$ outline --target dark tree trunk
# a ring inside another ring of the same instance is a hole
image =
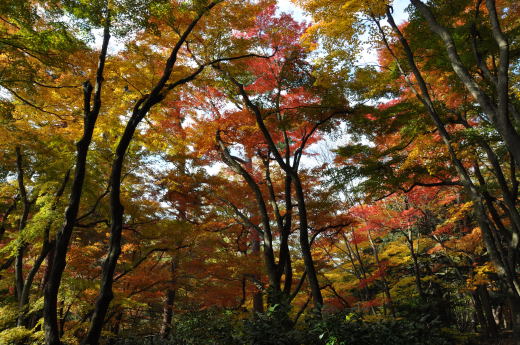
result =
[[[487,336],[491,338],[496,336],[498,333],[497,326],[493,316],[491,303],[489,294],[487,288],[483,285],[479,285],[477,288],[477,293],[482,305],[482,310],[484,314],[486,325],[485,327],[487,331]]]
[[[417,91],[411,86],[419,100],[423,103],[439,132],[450,153],[450,157],[467,192],[474,204],[474,210],[490,257],[501,279],[509,285],[507,291],[511,299],[518,299],[520,295],[520,283],[515,273],[514,265],[519,244],[519,233],[514,223],[518,223],[516,207],[512,213],[513,235],[506,247],[496,237],[501,232],[494,233],[490,227],[490,223],[483,204],[486,200],[485,181],[479,174],[479,169],[475,170],[481,186],[476,186],[470,176],[467,168],[462,164],[453,148],[452,140],[435,108],[425,81],[415,63],[413,53],[407,41],[395,23],[389,9],[386,16],[393,30],[397,35],[406,54],[409,65],[418,83],[421,93]],[[501,124],[497,128],[501,134],[508,134],[513,127],[506,124],[504,118],[500,119],[489,99],[481,89],[476,85],[458,57],[455,45],[449,32],[438,24],[429,7],[419,0],[412,0],[413,5],[417,8],[426,19],[431,28],[441,37],[446,46],[450,61],[457,75],[480,104],[485,112],[491,117],[496,124]],[[495,167],[495,174],[502,189],[504,199],[510,204],[508,188],[501,183],[503,176],[500,166]],[[518,166],[516,151],[520,156],[520,145],[514,145],[514,140],[510,141],[505,136],[504,138],[513,158]],[[493,152],[484,147],[492,164],[496,161]],[[392,50],[387,43],[384,32],[381,30],[387,48],[394,57],[397,63],[399,63]],[[515,152],[511,151],[511,145],[516,148]],[[494,5],[494,1],[489,1],[489,4]],[[520,319],[520,314],[513,317]],[[516,332],[520,332],[520,324]],[[482,188],[485,194],[480,193]]]
[[[303,257],[312,296],[315,309],[320,312],[323,305],[323,299],[315,267],[310,248],[308,233],[307,213],[303,189],[299,176],[293,176],[296,195],[296,199],[298,203],[298,209],[300,225],[299,239],[301,252]]]
[[[160,334],[163,339],[167,339],[171,333],[172,328],[173,308],[176,292],[175,288],[169,288],[166,293],[166,296],[163,307],[162,325],[161,327]]]
[[[420,268],[417,255],[414,248],[413,240],[411,230],[409,230],[407,235],[406,236],[411,256],[412,256],[414,268],[415,283],[421,300],[425,301],[426,297],[421,283],[421,277]]]
[[[62,275],[66,265],[66,257],[69,244],[76,221],[80,203],[86,171],[86,161],[96,122],[101,106],[101,93],[103,80],[103,76],[108,44],[110,38],[109,29],[110,24],[107,17],[104,33],[102,47],[99,58],[99,62],[96,74],[96,84],[94,92],[94,102],[91,108],[91,99],[93,88],[89,81],[85,82],[83,87],[84,97],[84,122],[83,135],[76,145],[77,149],[75,168],[74,180],[72,184],[68,205],[65,213],[65,219],[63,227],[56,235],[54,254],[52,261],[49,277],[44,289],[44,306],[43,310],[45,341],[46,345],[61,345],[60,334],[58,326],[57,311],[58,294],[61,282]]]
[[[152,107],[162,101],[168,92],[180,85],[190,82],[203,71],[205,65],[201,66],[188,76],[173,83],[168,84],[176,62],[178,53],[201,18],[219,2],[213,1],[203,8],[187,27],[173,48],[164,68],[162,76],[148,95],[144,95],[134,106],[132,114],[118,143],[112,165],[110,181],[111,188],[110,195],[111,221],[109,246],[107,256],[103,264],[101,281],[99,293],[96,299],[94,310],[87,334],[81,344],[86,345],[98,345],[104,321],[110,304],[113,298],[113,277],[121,250],[124,208],[121,202],[121,179],[124,160],[127,151],[137,127]],[[108,36],[108,26],[105,30]]]
[[[178,256],[171,259],[170,270],[169,268],[170,276],[170,281],[166,293],[165,300],[163,306],[162,323],[160,333],[161,338],[165,339],[169,337],[171,333],[172,328],[173,308],[174,303],[176,294],[177,274],[176,270],[178,266]]]
[[[15,258],[15,294],[21,306],[24,282],[23,273],[23,262],[24,254],[27,244],[23,239],[23,233],[27,223],[31,206],[31,202],[28,197],[24,181],[24,176],[23,159],[20,146],[16,146],[16,154],[17,178],[19,193],[20,193],[23,206],[22,214],[19,221],[18,232],[21,239]],[[23,314],[22,310],[19,312]]]
[[[475,310],[475,324],[480,326],[481,327],[480,332],[484,334],[489,334],[488,327],[485,316],[483,310],[481,301],[477,291],[472,291],[471,295],[472,297],[473,303]],[[475,326],[475,331],[477,331],[476,327]]]
[[[310,248],[308,233],[308,224],[307,213],[304,194],[300,179],[297,172],[299,159],[295,158],[294,166],[287,165],[277,148],[269,131],[264,122],[263,116],[259,107],[252,102],[245,90],[244,86],[232,78],[232,82],[238,87],[245,104],[251,110],[255,116],[256,122],[266,141],[270,150],[273,154],[275,159],[280,167],[291,177],[295,189],[296,199],[298,203],[298,209],[300,225],[299,237],[300,247],[306,270],[307,276],[313,299],[315,310],[320,314],[323,303],[323,300],[315,267]],[[302,145],[305,145],[306,140],[302,140]],[[303,151],[303,147],[300,147],[300,152]],[[318,127],[315,125],[314,130]],[[312,132],[307,135],[312,135]]]
[[[49,235],[53,221],[48,221],[45,227],[42,239],[42,247],[39,255],[36,259],[23,284],[22,293],[19,300],[19,304],[20,314],[17,322],[18,326],[28,326],[25,315],[27,306],[29,303],[30,291],[35,277],[45,259],[49,256],[54,246],[54,242],[49,240]],[[60,198],[64,191],[70,175],[70,169],[66,174],[64,179],[61,185],[56,192],[54,200],[51,208],[54,212],[58,204]]]
[[[262,291],[259,290],[253,294],[253,312],[256,313],[264,313],[263,295]],[[260,239],[258,235],[259,234],[255,232],[251,232],[252,240],[251,254],[255,255],[259,253],[260,251]],[[255,279],[259,280],[260,277],[256,276]]]

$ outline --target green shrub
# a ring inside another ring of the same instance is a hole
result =
[[[426,316],[416,320],[406,319],[379,319],[372,321],[363,320],[360,316],[350,313],[344,313],[326,314],[323,318],[311,317],[296,326],[292,325],[286,310],[278,306],[274,306],[265,313],[254,315],[246,319],[238,312],[213,309],[182,314],[175,317],[172,335],[169,339],[163,341],[154,336],[153,345],[445,345],[462,344],[463,342],[451,340],[454,336],[441,327],[441,323]],[[146,339],[130,342],[134,345],[143,344],[149,345],[153,342]]]
[[[0,332],[0,345],[22,345],[29,344],[33,345],[39,343],[38,340],[39,340],[34,333],[30,330],[23,327],[13,327]]]
[[[8,328],[16,326],[16,322],[18,314],[18,307],[14,304],[5,304],[7,305],[0,306],[0,330],[4,330]]]
[[[309,333],[309,345],[323,344],[324,345],[451,345],[452,341],[441,331],[436,321],[396,319],[398,320],[383,320],[371,322],[363,321],[359,316],[352,314],[340,313],[326,316],[323,320],[310,322]],[[318,341],[312,341],[314,336]]]
[[[239,334],[239,327],[237,319],[232,312],[222,311],[215,309],[208,309],[210,310],[199,311],[178,315],[174,321],[174,326],[171,339],[172,344],[179,345],[240,345]]]
[[[269,308],[267,312],[262,314],[257,314],[243,322],[243,334],[241,338],[241,343],[249,345],[301,345],[306,335],[306,333],[293,328],[292,322],[288,315],[289,309],[282,305],[277,304]]]

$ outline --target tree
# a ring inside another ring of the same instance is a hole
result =
[[[230,94],[230,100],[235,103],[240,102],[238,116],[252,116],[261,134],[259,140],[250,149],[244,140],[237,140],[227,135],[228,129],[223,129],[221,125],[216,131],[216,138],[222,157],[222,161],[243,178],[254,193],[263,229],[255,228],[263,237],[263,249],[271,287],[276,295],[280,289],[280,278],[286,268],[285,285],[288,289],[284,293],[290,293],[287,275],[290,271],[288,240],[292,222],[292,190],[293,186],[298,210],[300,248],[305,264],[306,274],[312,293],[315,308],[319,310],[323,303],[322,297],[311,253],[308,235],[309,228],[304,188],[298,171],[305,148],[312,143],[316,131],[333,117],[347,112],[343,103],[333,95],[311,85],[312,79],[310,71],[306,71],[303,52],[294,46],[294,40],[301,29],[286,16],[282,16],[273,24],[290,29],[294,27],[296,32],[285,32],[272,36],[267,48],[274,52],[272,59],[256,60],[254,64],[245,67],[246,73],[252,73],[252,76],[240,76],[235,73],[238,66],[234,66],[232,70],[216,67],[233,89],[224,91]],[[264,166],[268,197],[281,238],[280,258],[277,264],[272,250],[272,234],[267,203],[255,177],[248,170],[247,165],[255,151]],[[270,161],[275,161],[285,176],[285,217],[281,214],[271,176]],[[245,158],[241,159],[233,156],[227,143],[233,141],[244,145]],[[247,218],[239,213],[240,218],[248,223],[250,227],[254,226]],[[255,78],[245,85],[242,78]],[[306,122],[300,122],[299,117],[305,118]],[[267,15],[258,20],[268,20]]]
[[[482,3],[478,1],[474,8],[466,2],[452,6],[435,4],[437,15],[433,14],[430,7],[419,1],[412,1],[413,8],[419,13],[412,12],[411,24],[400,29],[392,18],[392,8],[381,2],[349,7],[349,18],[355,22],[357,12],[374,22],[375,32],[379,32],[383,49],[387,50],[396,71],[403,76],[400,82],[409,91],[405,97],[415,97],[429,115],[445,146],[459,181],[448,180],[442,176],[433,181],[412,182],[411,186],[422,184],[446,184],[459,183],[465,186],[468,198],[472,200],[476,216],[483,232],[488,251],[504,280],[508,281],[510,298],[516,299],[516,277],[512,274],[516,259],[507,263],[506,257],[513,258],[517,255],[505,248],[516,248],[517,210],[515,206],[516,174],[506,177],[505,171],[515,170],[516,160],[511,146],[514,140],[514,100],[509,100],[509,96],[498,96],[505,89],[509,89],[507,72],[509,63],[507,42],[498,22],[494,1],[485,3],[490,22],[489,36],[479,35],[478,25],[486,25],[480,20]],[[451,33],[434,18],[445,15],[453,21],[454,12],[463,17],[468,10],[474,14],[472,21],[453,29],[458,33],[467,32],[474,38],[472,47],[462,43],[458,47]],[[488,56],[494,56],[501,61],[494,71],[497,82],[500,74],[501,87],[484,90],[492,81],[470,71],[464,64],[471,63],[482,73],[483,61],[479,45],[484,42],[489,47]],[[498,212],[490,198],[494,193],[508,204],[511,227],[504,227],[499,220]],[[436,41],[435,46],[426,47],[416,39],[427,33],[423,17],[431,29],[441,37],[440,42]],[[422,49],[437,49],[441,54],[438,59],[418,58],[418,52]],[[513,242],[497,244],[493,237],[495,225],[501,229],[503,236]],[[431,87],[432,83],[440,77],[448,81],[449,88]],[[452,98],[446,92],[461,95],[465,105],[449,103]],[[391,39],[387,29],[379,23],[384,16],[387,20],[396,41]],[[476,132],[497,133],[500,139],[477,135],[478,139],[473,136]],[[492,168],[488,176],[480,162],[486,160]],[[486,179],[492,176],[498,188],[493,191]],[[327,34],[326,27],[322,25],[315,28]],[[502,48],[494,49],[494,43],[502,41]],[[478,100],[478,107],[471,105],[471,98]],[[331,17],[322,17],[326,21],[337,20]],[[487,93],[491,90],[498,92],[493,96]],[[446,55],[440,50],[443,46],[447,49]],[[496,99],[498,103],[491,104],[490,98]],[[506,147],[499,148],[502,139]],[[422,34],[411,31],[418,28]],[[476,146],[464,145],[470,141]],[[501,260],[499,251],[505,255]],[[389,174],[395,174],[392,168]],[[477,78],[482,85],[477,85]],[[497,245],[504,248],[498,250]]]

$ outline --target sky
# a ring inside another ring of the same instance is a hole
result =
[[[306,151],[312,155],[302,157],[302,165],[305,167],[311,167],[331,162],[333,158],[332,150],[336,149],[340,145],[345,145],[349,140],[349,136],[343,135],[339,137],[333,137],[326,135],[323,140],[308,147]],[[312,17],[307,14],[300,8],[290,0],[278,0],[279,12],[290,13],[297,21],[303,21],[312,22]],[[377,54],[371,45],[367,42],[361,54],[358,58],[357,66],[372,65],[378,65]],[[410,0],[394,0],[393,5],[393,13],[395,21],[398,25],[407,20],[408,16],[405,9],[409,4]],[[365,40],[368,40],[368,35],[365,35]],[[382,21],[382,24],[385,25],[386,21]]]
[[[278,0],[279,12],[290,13],[297,21],[303,21],[312,22],[312,17],[307,14],[299,7],[290,0]],[[394,0],[393,5],[394,13],[393,13],[395,21],[398,25],[407,20],[408,16],[406,12],[405,13],[405,8],[409,5],[410,1],[408,0]],[[377,64],[377,55],[371,47],[367,44],[363,52],[359,58],[359,64],[362,65],[373,64]],[[357,0],[362,1],[364,0]]]

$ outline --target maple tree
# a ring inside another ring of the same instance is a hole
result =
[[[511,268],[516,265],[516,224],[516,162],[514,149],[516,100],[510,97],[509,72],[509,45],[500,25],[514,32],[514,28],[505,21],[502,25],[498,22],[497,11],[509,9],[508,4],[501,4],[498,10],[494,1],[460,2],[456,4],[434,3],[427,5],[419,1],[412,1],[410,9],[412,16],[410,22],[398,27],[393,18],[391,3],[346,4],[345,20],[355,23],[361,17],[372,21],[375,34],[381,41],[381,64],[390,67],[386,75],[377,78],[382,87],[380,91],[372,92],[370,97],[378,97],[389,92],[396,93],[399,97],[387,105],[383,105],[356,125],[360,126],[379,121],[392,127],[380,128],[390,132],[396,142],[386,140],[373,148],[360,145],[344,149],[343,155],[350,158],[349,153],[358,156],[365,172],[376,175],[381,171],[390,185],[405,191],[417,186],[464,185],[467,198],[471,201],[490,256],[499,273],[508,284],[513,314],[517,317],[516,269]],[[432,149],[432,143],[425,144],[424,125],[417,123],[415,110],[406,103],[419,101],[435,126],[435,136],[428,136],[438,142],[442,140],[445,148]],[[333,36],[339,34],[331,28],[332,23],[338,23],[339,18],[323,11],[316,17],[321,20],[309,34],[320,32]],[[505,226],[493,200],[501,200],[510,206]],[[440,39],[427,43],[422,38],[430,30],[439,35]],[[436,156],[451,163],[452,172],[441,171],[445,164],[435,161]],[[317,12],[324,4],[304,2],[309,9]],[[436,58],[424,57],[423,52],[434,49],[440,53]],[[492,67],[485,65],[483,54],[499,62]],[[467,33],[473,41],[457,41],[454,37]],[[494,236],[504,236],[514,242],[508,243],[493,240]],[[497,252],[505,253],[511,250],[506,256],[514,260],[507,263]],[[460,17],[455,26],[446,24],[446,19],[452,24],[456,12]],[[359,78],[366,78],[370,71],[359,72]],[[392,89],[392,84],[404,88],[399,91]],[[384,18],[390,26],[383,27],[381,23]],[[392,72],[398,78],[389,83]],[[426,170],[414,160],[421,159]],[[361,95],[370,95],[365,90],[359,89]],[[362,157],[366,151],[370,152],[369,156]],[[492,106],[490,99],[497,101]],[[509,176],[505,171],[514,171]],[[356,40],[355,32],[351,39]]]
[[[274,1],[215,0],[33,1],[18,0],[0,4],[0,326],[0,343],[89,344],[147,343],[182,344],[452,344],[515,335],[520,331],[518,170],[520,166],[518,120],[518,4],[510,0],[409,1],[407,22],[397,24],[392,1],[297,1],[314,20],[308,24],[280,11]],[[377,58],[377,66],[359,65],[358,57],[369,39]]]

